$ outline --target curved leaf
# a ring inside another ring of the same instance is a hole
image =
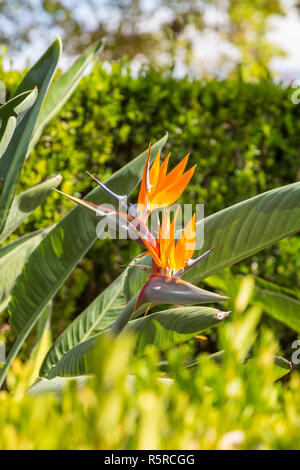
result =
[[[17,120],[15,116],[9,116],[7,121],[3,126],[3,132],[0,141],[0,159],[6,150],[11,140],[17,125]],[[0,124],[2,124],[1,122],[0,120]]]
[[[4,183],[1,188],[0,197],[0,231],[2,231],[13,199],[14,197],[20,174],[27,152],[32,132],[34,128],[38,115],[41,106],[56,68],[59,59],[61,48],[61,43],[58,38],[50,47],[37,63],[29,70],[18,89],[16,95],[35,87],[38,87],[38,96],[33,107],[31,108],[15,131],[14,136],[0,160],[0,178],[4,178]]]
[[[291,363],[283,357],[279,356],[274,356],[273,375],[273,381],[279,380],[281,378],[285,376],[291,372],[293,368]],[[224,351],[222,350],[209,356],[218,364],[222,366],[224,358]],[[193,370],[199,368],[199,361],[198,359],[186,365],[185,367]],[[253,363],[256,360],[253,358],[251,358],[240,366],[246,368],[251,368]]]
[[[276,291],[271,290],[263,289],[256,287],[254,291],[254,301],[269,315],[287,326],[300,334],[300,301],[283,293]]]
[[[58,377],[52,380],[48,380],[44,378],[39,380],[34,384],[30,388],[27,392],[28,395],[33,395],[41,393],[56,393],[60,395],[64,390],[66,390],[70,383],[75,383],[77,388],[81,388],[87,384],[89,380],[93,378],[93,376],[85,376],[81,377],[72,377],[64,378]]]
[[[132,297],[124,308],[126,301],[125,288],[124,288],[127,275],[127,270],[120,277],[99,296],[95,300],[61,335],[50,350],[43,365],[41,373],[46,374],[51,367],[56,364],[61,357],[74,346],[82,342],[107,327],[111,325],[111,330],[115,335],[119,335],[130,319],[136,317],[137,313],[141,314],[141,308],[134,312],[134,309],[137,305],[137,291]],[[151,277],[143,287],[144,294],[147,293],[151,298],[145,298],[142,304],[145,308],[145,302],[164,304],[182,304],[186,305],[219,302],[226,299],[226,298],[198,288],[186,282],[169,280],[166,284],[164,277]],[[159,289],[157,296],[155,289]]]
[[[229,312],[225,312],[209,307],[184,307],[176,308],[152,314],[148,316],[130,321],[124,331],[135,334],[137,341],[137,355],[139,356],[143,354],[146,346],[152,344],[162,351],[168,349],[176,344],[183,342],[208,329],[219,325],[221,321],[228,317]]]
[[[0,281],[0,304],[5,306],[10,296],[11,290],[16,280],[29,256],[39,244],[49,230],[48,229],[35,232],[20,238],[16,241],[11,243],[0,249],[0,270],[1,274]],[[0,309],[0,311],[4,309]]]
[[[222,320],[228,316],[228,312],[220,312],[219,310],[207,307],[182,307],[159,312],[142,318],[130,321],[123,332],[134,334],[137,340],[137,354],[142,355],[147,344],[153,344],[161,350],[165,350],[178,343],[186,341],[197,334],[207,329],[218,325]],[[100,333],[75,347],[63,356],[59,362],[51,369],[47,375],[48,380],[57,376],[73,376],[93,373],[93,358],[94,350],[98,340],[104,333]]]
[[[58,338],[47,355],[41,369],[41,375],[45,376],[49,371],[61,358],[65,354],[75,346],[96,334],[111,324],[122,310],[126,301],[124,294],[124,281],[125,273],[123,273],[94,300],[62,333]]]
[[[0,159],[7,148],[16,128],[17,124],[19,124],[26,113],[33,105],[36,100],[38,93],[37,88],[24,92],[16,96],[4,104],[0,108]]]
[[[60,175],[56,175],[39,184],[32,187],[15,197],[9,212],[3,231],[0,236],[0,242],[6,238],[29,216],[39,205],[43,204],[47,197],[52,191],[53,187],[57,187],[60,183],[62,179]]]
[[[271,283],[260,278],[255,278],[255,285],[253,295],[249,302],[258,304],[265,313],[297,332],[300,333],[300,300],[294,292],[284,287]],[[234,276],[230,273],[224,273],[220,274],[216,274],[206,279],[204,282],[213,288],[220,288],[228,295],[234,297],[238,290],[242,276]]]
[[[226,267],[234,264],[266,248],[283,238],[294,234],[300,230],[300,182],[292,184],[269,191],[225,209],[204,219],[197,224],[197,229],[204,223],[204,252],[221,241],[221,243],[206,259],[188,271],[184,278],[192,282],[199,281]]]
[[[86,67],[91,61],[96,53],[103,47],[103,41],[98,41],[88,48],[76,61],[72,66],[51,85],[44,102],[39,115],[30,141],[29,152],[35,145],[41,135],[44,128],[63,106],[76,88],[79,79]]]

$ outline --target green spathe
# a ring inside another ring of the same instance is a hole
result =
[[[222,296],[205,290],[193,285],[190,283],[177,278],[162,276],[150,276],[148,280],[140,291],[136,306],[137,309],[143,304],[148,302],[152,303],[167,304],[180,304],[184,305],[203,304],[223,301],[228,299],[228,297]]]

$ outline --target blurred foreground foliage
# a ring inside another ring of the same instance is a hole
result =
[[[104,180],[145,148],[150,138],[155,141],[167,130],[170,136],[165,152],[172,151],[172,166],[187,152],[191,152],[191,164],[197,163],[197,171],[181,202],[205,203],[205,214],[208,215],[232,204],[278,186],[299,180],[300,118],[300,107],[291,102],[292,89],[285,89],[268,78],[251,84],[239,79],[193,81],[187,78],[176,80],[171,75],[145,69],[134,79],[125,63],[117,63],[108,69],[97,63],[92,72],[82,79],[76,91],[55,120],[48,126],[24,167],[19,190],[23,190],[58,172],[63,176],[62,191],[83,197],[92,187],[90,178],[85,174],[86,169]],[[128,263],[137,253],[138,248],[124,240],[117,243],[99,240],[63,286],[55,300],[53,322],[55,336],[107,286],[122,269],[120,265]],[[299,236],[282,241],[274,247],[234,267],[234,273],[252,273],[299,291]],[[18,235],[55,223],[73,205],[54,193],[28,220],[27,224],[20,228]],[[21,75],[16,72],[2,72],[1,78],[7,85],[8,93],[16,87]]]
[[[201,354],[197,368],[185,368],[185,362],[191,353],[192,344],[170,350],[166,355],[167,369],[175,379],[165,379],[158,372],[158,353],[153,346],[148,347],[144,358],[136,359],[133,354],[134,338],[125,336],[115,342],[103,341],[98,350],[95,363],[96,377],[86,379],[85,384],[79,387],[70,379],[54,378],[58,391],[63,381],[68,384],[64,390],[51,393],[31,395],[25,392],[30,368],[30,363],[24,365],[16,359],[8,376],[8,385],[13,394],[5,391],[0,391],[0,449],[191,449],[299,449],[300,422],[299,375],[294,371],[287,383],[273,382],[274,374],[273,355],[277,348],[271,330],[263,329],[254,348],[254,358],[245,366],[240,364],[238,354],[233,347],[227,350],[222,366],[205,354]],[[235,324],[223,325],[220,334],[223,346],[230,339],[230,330]]]

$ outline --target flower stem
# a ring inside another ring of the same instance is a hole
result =
[[[115,336],[119,336],[122,331],[130,320],[134,312],[135,307],[138,294],[137,292],[131,299],[127,304],[118,317],[114,322],[111,327],[110,332]]]

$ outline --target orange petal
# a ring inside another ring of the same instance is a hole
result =
[[[145,238],[142,238],[142,234],[141,236],[142,240],[152,257],[157,266],[162,267],[163,267],[162,263],[160,259],[152,245],[151,246]]]
[[[180,270],[180,269],[184,268],[188,260],[193,256],[195,248],[196,234],[196,219],[195,214],[190,220],[182,233],[180,238],[177,242],[175,249],[176,270]]]
[[[150,170],[149,175],[150,183],[153,187],[153,191],[154,190],[157,184],[159,179],[160,169],[160,159],[161,151],[159,150],[153,163]]]
[[[164,177],[162,178],[161,176],[159,184],[157,188],[157,192],[164,188],[171,185],[175,182],[182,176],[188,161],[189,155],[188,153],[175,168]]]
[[[157,207],[166,205],[171,206],[181,195],[185,189],[193,175],[195,170],[195,166],[182,175],[179,181],[173,181],[172,185],[167,186],[155,195],[152,196],[152,205]]]
[[[151,147],[151,143],[150,142],[148,149],[147,157],[146,160],[143,173],[141,184],[141,186],[138,199],[138,204],[146,206],[146,181],[148,166],[148,164],[150,156]]]
[[[163,162],[160,168],[160,178],[164,178],[167,172],[168,164],[171,154],[169,153]]]

